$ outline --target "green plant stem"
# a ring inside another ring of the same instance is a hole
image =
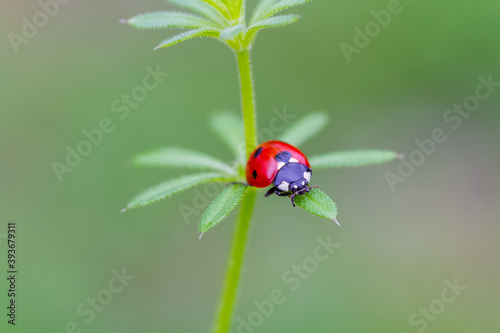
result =
[[[241,93],[242,109],[246,142],[246,156],[249,156],[252,151],[256,148],[257,140],[256,130],[257,132],[253,84],[251,71],[250,52],[249,50],[245,50],[241,51],[236,51],[237,60],[239,72],[241,89]]]
[[[213,329],[213,333],[228,333],[230,328],[240,278],[243,264],[249,228],[255,203],[256,195],[256,189],[250,188],[245,196],[242,200],[238,218],[236,222],[231,251],[228,262],[228,270],[226,274],[226,278],[219,310],[217,318]]]
[[[213,329],[213,333],[228,333],[230,328],[242,269],[243,265],[248,233],[256,198],[256,189],[250,188],[241,203],[239,215],[236,222],[231,251],[228,262],[227,272],[218,314]],[[253,152],[257,145],[255,108],[250,56],[249,50],[235,50],[236,54],[240,79],[242,108],[246,142],[246,156]]]

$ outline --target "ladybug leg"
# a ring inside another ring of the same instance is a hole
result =
[[[285,196],[289,196],[291,194],[288,192],[286,192],[279,189],[276,189],[276,194],[281,197]]]
[[[296,207],[295,201],[294,199],[297,193],[295,192],[290,195],[292,196],[290,196],[293,207]]]
[[[265,195],[265,197],[267,197],[271,195],[276,192],[276,189],[273,185],[273,187],[269,189]],[[277,194],[279,195],[278,192]]]

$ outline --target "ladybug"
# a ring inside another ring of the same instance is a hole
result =
[[[304,154],[298,149],[292,145],[279,141],[267,141],[258,146],[250,155],[246,167],[246,177],[248,184],[255,187],[262,188],[273,185],[264,196],[267,197],[275,192],[279,196],[290,196],[292,205],[295,206],[294,199],[296,195],[301,195],[309,191],[313,187],[318,187],[308,185],[311,179],[312,171],[308,160]]]

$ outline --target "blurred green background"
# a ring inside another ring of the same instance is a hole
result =
[[[353,43],[355,26],[362,28],[373,19],[369,11],[387,8],[388,1],[318,1],[291,11],[304,15],[296,25],[260,33],[253,50],[253,66],[260,128],[268,127],[275,108],[299,116],[315,110],[328,110],[332,120],[326,130],[301,148],[309,156],[328,151],[367,148],[391,149],[408,154],[417,148],[413,140],[429,138],[434,127],[444,129],[449,138],[392,193],[383,175],[387,171],[396,173],[399,162],[366,168],[317,171],[312,180],[337,202],[342,228],[291,207],[288,200],[275,197],[258,200],[236,315],[246,320],[256,309],[253,302],[266,300],[275,288],[284,291],[287,300],[253,332],[500,332],[499,202],[500,198],[500,91],[495,92],[455,131],[442,118],[446,110],[474,93],[480,75],[500,81],[499,1],[402,1],[403,10],[348,64],[338,44]],[[218,109],[239,110],[239,91],[234,55],[222,44],[209,39],[195,40],[153,53],[152,49],[172,31],[143,32],[118,23],[119,19],[148,11],[174,9],[163,1],[70,1],[15,53],[8,39],[9,31],[20,35],[23,21],[41,10],[36,0],[0,1],[1,53],[0,148],[1,236],[5,236],[8,220],[18,221],[18,322],[14,328],[6,324],[6,278],[1,278],[1,332],[64,332],[68,322],[74,322],[82,332],[207,332],[211,326],[223,281],[234,220],[233,215],[199,241],[195,215],[186,223],[179,210],[181,203],[192,205],[196,191],[187,191],[149,207],[120,214],[119,210],[136,194],[155,183],[186,173],[182,170],[125,168],[123,162],[139,151],[169,145],[197,149],[230,161],[232,155],[208,129],[207,118]],[[103,118],[111,119],[115,128],[61,183],[50,165],[55,161],[64,163],[67,145],[74,148],[84,137],[81,131],[95,129]],[[328,237],[342,245],[292,292],[281,275],[313,254],[318,237]],[[149,67],[158,66],[170,75],[122,120],[111,109],[112,102],[141,83]],[[445,285],[442,281],[456,279],[468,288],[427,325],[410,325],[409,318],[422,307],[437,306]],[[114,271],[123,269],[135,278],[91,319],[76,312],[79,305],[96,296],[104,297]],[[5,273],[6,251],[5,238],[0,238],[2,277]]]

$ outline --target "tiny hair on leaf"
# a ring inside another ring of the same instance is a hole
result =
[[[285,15],[281,15],[268,18],[264,19],[253,24],[247,29],[247,32],[250,32],[266,28],[274,28],[283,26],[294,23],[295,22],[300,18],[300,16],[295,14],[289,14]]]
[[[186,31],[174,36],[168,38],[163,41],[157,46],[156,46],[154,50],[167,47],[172,46],[181,42],[197,37],[206,37],[219,38],[220,31],[216,29],[212,28],[201,28],[203,29],[198,29]]]
[[[295,198],[295,202],[297,206],[316,216],[333,220],[335,222],[340,225],[336,219],[337,213],[337,208],[335,204],[332,199],[318,188],[312,188],[310,192]]]
[[[234,38],[236,37],[244,31],[245,27],[244,25],[240,24],[241,25],[236,25],[234,26],[221,31],[220,33],[220,37],[218,37],[224,41],[235,39]]]
[[[256,7],[253,12],[250,22],[253,23],[257,21],[258,21],[258,17],[264,16],[264,13],[269,12],[270,8],[277,0],[261,0]]]
[[[222,13],[216,8],[210,4],[204,1],[200,0],[167,0],[167,1],[180,7],[182,7],[197,13],[203,16],[211,21],[215,24],[217,28],[224,29],[230,26],[229,23]]]
[[[148,189],[133,198],[122,211],[123,212],[133,208],[144,206],[165,198],[177,193],[198,185],[209,182],[220,182],[233,181],[233,178],[224,178],[224,176],[219,173],[202,173],[198,174],[193,174],[184,176],[166,181]]]
[[[247,45],[251,45],[254,41],[257,34],[260,30],[267,28],[276,28],[288,25],[293,23],[297,21],[300,17],[299,15],[290,14],[284,15],[267,18],[255,23],[248,28],[245,35],[245,39],[244,44]]]
[[[354,167],[379,164],[385,163],[396,159],[401,158],[401,154],[392,151],[384,150],[357,150],[355,151],[345,151],[333,152],[310,157],[309,160],[310,164],[313,169],[333,168],[342,167]]]
[[[141,29],[153,29],[176,28],[213,28],[213,24],[210,22],[201,18],[187,13],[171,12],[159,11],[161,12],[155,12],[138,15],[126,20],[121,20],[122,23],[127,23],[132,26]]]
[[[284,10],[311,2],[313,0],[280,0],[273,2],[269,3],[265,8],[259,9],[259,12],[252,17],[251,24],[255,24],[256,22],[261,21],[270,17]]]
[[[248,186],[237,184],[232,185],[228,185],[214,200],[208,207],[204,213],[199,223],[199,232],[204,233],[216,225],[229,215],[232,210],[238,205],[248,189]]]

